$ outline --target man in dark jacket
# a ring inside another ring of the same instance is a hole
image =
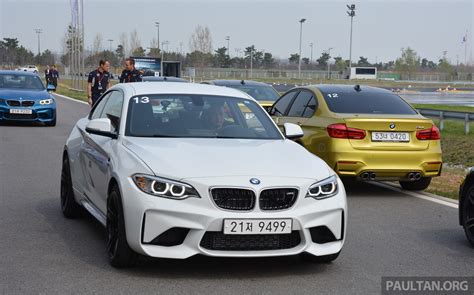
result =
[[[109,72],[110,66],[109,62],[105,60],[100,60],[99,64],[99,68],[89,73],[88,80],[88,89],[87,87],[88,99],[89,105],[92,107],[97,101],[104,92],[111,86],[110,81],[111,76]]]
[[[135,60],[132,58],[127,58],[125,61],[125,69],[123,70],[121,75],[119,79],[120,83],[141,82],[142,80],[142,76],[140,72],[135,67]]]

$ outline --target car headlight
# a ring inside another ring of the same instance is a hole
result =
[[[53,98],[49,98],[49,99],[40,100],[40,105],[46,105],[54,103],[54,99]]]
[[[167,179],[141,174],[136,174],[132,176],[132,178],[139,189],[144,192],[151,195],[155,196],[180,200],[193,197],[200,198],[198,192],[191,186],[187,184]]]
[[[337,194],[338,192],[337,178],[335,174],[310,186],[307,193],[306,197],[311,197],[317,199],[323,199],[331,197]]]

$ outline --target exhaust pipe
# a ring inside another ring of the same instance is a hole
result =
[[[370,176],[369,172],[365,172],[361,174],[361,178],[364,180],[369,180]]]
[[[375,180],[376,176],[376,174],[372,172],[371,174],[370,172],[370,180]]]
[[[421,173],[417,172],[415,173],[414,174],[414,179],[416,180],[420,180],[421,178]]]
[[[412,181],[413,180],[415,180],[415,173],[411,172],[408,174],[408,179]]]

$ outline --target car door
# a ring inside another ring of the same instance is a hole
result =
[[[79,122],[77,126],[81,135],[81,141],[80,148],[78,154],[79,169],[81,170],[81,174],[82,176],[80,180],[81,190],[85,198],[92,202],[91,198],[93,189],[92,184],[92,178],[90,168],[91,163],[90,159],[93,155],[93,146],[94,144],[91,137],[91,134],[85,131],[87,125],[90,120],[100,118],[108,98],[112,94],[109,92],[104,94],[93,107],[87,119]]]
[[[97,208],[105,214],[106,210],[106,202],[108,183],[110,176],[110,155],[118,141],[109,137],[93,134],[86,132],[87,141],[85,147],[86,162],[89,178],[89,198]],[[110,92],[108,96],[104,102],[104,106],[98,118],[108,118],[112,121],[113,132],[117,134],[119,133],[119,129],[124,97],[122,92],[119,90],[115,90]]]
[[[270,116],[271,114],[272,118],[281,130],[283,127],[283,125],[286,121],[286,115],[289,108],[295,97],[299,92],[300,91],[299,89],[295,89],[290,91],[286,93],[277,100],[272,107],[270,111]]]

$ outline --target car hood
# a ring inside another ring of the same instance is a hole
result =
[[[334,173],[324,161],[310,153],[300,145],[288,140],[259,140],[237,139],[169,138],[129,138],[123,138],[123,145],[129,150],[136,155],[158,176],[179,180],[186,178],[234,176],[248,176],[252,177],[263,176],[269,176],[320,180],[328,177]]]
[[[46,99],[50,98],[50,94],[45,90],[35,90],[13,89],[0,89],[0,98],[3,99],[13,99],[17,100],[21,98],[23,100],[39,100]]]

